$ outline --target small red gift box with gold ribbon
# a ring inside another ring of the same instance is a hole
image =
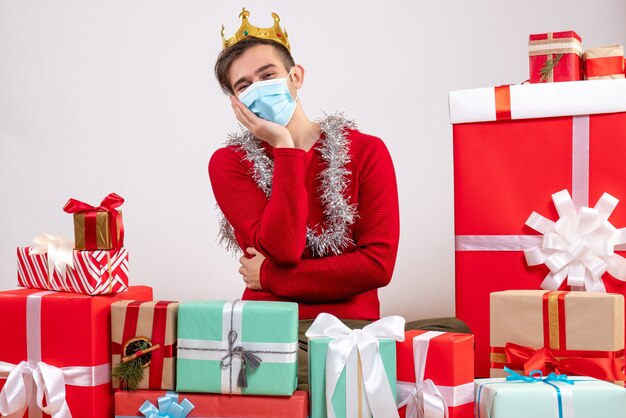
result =
[[[570,291],[513,290],[491,293],[490,301],[491,377],[505,377],[504,366],[527,376],[532,370],[540,370],[546,375],[552,372],[570,375],[588,376],[603,380],[618,382],[625,380],[624,369],[624,295],[593,292]]]
[[[529,57],[530,79],[531,84],[532,83],[570,81],[582,80],[582,49],[580,36],[575,31],[564,31],[562,32],[551,32],[539,34],[533,34],[529,36]]]
[[[584,54],[584,67],[585,79],[591,80],[594,79],[625,79],[624,56],[624,50],[622,46],[618,45],[613,46],[587,49]]]
[[[170,301],[153,301],[145,302],[139,301],[126,300],[114,303],[111,307],[113,387],[125,390],[145,389],[158,390],[175,390],[175,356],[177,336],[177,323],[178,303]],[[139,361],[138,367],[142,370],[133,387],[129,387],[129,382],[120,379],[115,370],[119,370],[118,364]]]
[[[69,199],[63,209],[65,212],[73,214],[74,220],[75,250],[101,250],[118,249],[123,246],[124,234],[124,230],[121,212],[116,209],[124,202],[124,199],[115,193],[111,193],[104,198],[98,207],[96,207],[75,199]]]

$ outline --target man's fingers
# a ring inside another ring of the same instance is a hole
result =
[[[246,253],[247,252],[252,255],[254,256],[258,255],[258,251],[254,248],[253,247],[249,247],[246,249]]]
[[[242,118],[240,119],[238,118],[244,125],[250,129],[257,124],[260,118],[257,116],[249,109],[235,96],[231,96],[231,103],[234,109],[236,109],[237,114]]]
[[[245,117],[238,106],[234,104],[232,104],[232,107],[236,117],[238,121],[248,128],[249,128],[248,123],[245,118]]]
[[[231,96],[231,105],[236,116],[237,120],[249,129],[251,128],[252,121],[250,117],[245,111],[251,113],[235,96]]]
[[[251,122],[255,122],[258,118],[258,116],[254,114],[251,110],[240,101],[238,99],[235,103],[241,111],[244,116]]]
[[[242,274],[240,275],[245,276],[246,270],[244,267],[245,266],[241,266],[238,270],[239,274]]]

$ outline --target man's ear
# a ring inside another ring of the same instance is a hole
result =
[[[304,81],[305,70],[304,69],[301,64],[295,64],[291,72],[291,78],[294,85],[297,89],[300,89]]]

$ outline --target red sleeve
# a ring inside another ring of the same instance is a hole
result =
[[[367,137],[367,144],[358,155],[356,150],[353,159],[355,169],[360,170],[358,178],[358,214],[353,236],[356,246],[355,250],[341,255],[301,260],[296,266],[281,266],[270,260],[265,260],[261,269],[261,284],[264,289],[277,296],[304,303],[335,302],[387,285],[391,279],[397,253],[399,234],[399,215],[396,179],[392,161],[387,149],[380,139],[373,137]]]
[[[209,174],[213,191],[218,205],[226,218],[246,245],[254,247],[269,259],[278,264],[295,264],[299,262],[306,244],[306,220],[308,215],[307,196],[304,180],[304,151],[300,149],[274,149],[274,172],[271,198],[267,198],[263,191],[259,189],[249,172],[249,167],[242,161],[242,157],[233,148],[221,148],[214,153],[209,163]]]

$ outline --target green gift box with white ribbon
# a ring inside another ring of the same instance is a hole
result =
[[[282,302],[238,301],[192,301],[179,304],[178,318],[177,392],[188,392],[259,395],[292,395],[297,385],[298,317],[298,307],[296,303]]]
[[[322,313],[316,319],[307,332],[309,353],[309,379],[311,418],[393,418],[399,416],[396,405],[396,341],[403,341],[405,320],[398,316],[387,317],[368,325],[362,329],[351,330],[331,314]]]

